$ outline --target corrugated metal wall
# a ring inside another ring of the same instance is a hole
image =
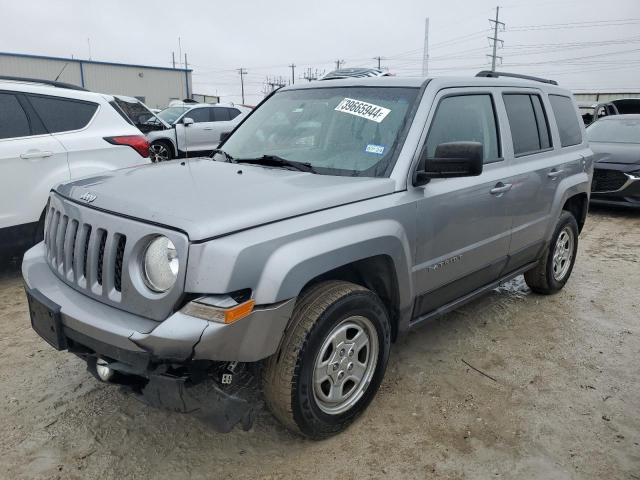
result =
[[[151,108],[161,108],[167,106],[170,100],[185,98],[192,93],[191,73],[183,70],[155,68],[141,66],[114,64],[67,59],[45,58],[34,56],[25,56],[0,53],[0,75],[27,77],[31,78],[53,80],[62,72],[58,80],[64,82],[81,86],[95,92],[124,95],[143,98],[145,103]]]

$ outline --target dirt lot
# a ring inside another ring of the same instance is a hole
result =
[[[397,478],[640,479],[640,213],[599,210],[591,213],[582,236],[578,260],[569,284],[558,296],[544,297],[528,293],[520,277],[491,294],[403,338],[393,349],[387,375],[379,394],[365,414],[346,432],[325,442],[307,442],[287,432],[264,410],[251,431],[218,434],[189,416],[153,410],[112,386],[98,383],[85,370],[83,362],[71,355],[54,351],[31,331],[20,277],[14,267],[0,277],[0,478],[122,479],[129,478]],[[496,379],[487,378],[465,364],[463,360]]]

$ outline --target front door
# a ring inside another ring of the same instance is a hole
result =
[[[497,279],[506,264],[509,246],[511,219],[508,213],[509,191],[511,186],[506,181],[509,167],[502,157],[494,94],[487,90],[461,88],[442,90],[436,98],[436,111],[430,115],[431,121],[423,151],[432,158],[438,144],[456,141],[472,141],[482,143],[484,148],[484,168],[481,176],[460,178],[434,179],[424,186],[424,196],[417,204],[417,225],[418,237],[414,274],[417,296],[413,317],[426,314]]]

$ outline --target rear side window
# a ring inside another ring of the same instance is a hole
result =
[[[82,101],[64,98],[31,95],[27,95],[31,104],[43,122],[45,126],[50,133],[58,133],[68,131],[78,130],[86,127],[98,108],[98,104]]]
[[[241,112],[238,110],[234,108],[227,108],[227,110],[229,114],[229,119],[231,120],[237,117]]]
[[[29,121],[26,114],[15,95],[8,93],[0,93],[0,139],[22,137],[31,135]]]
[[[488,163],[499,159],[498,137],[493,103],[490,94],[474,94],[470,95],[451,96],[441,99],[431,124],[426,143],[427,154],[429,158],[434,158],[436,149],[439,144],[460,141],[468,141],[479,142],[483,144],[484,158],[484,163]]]
[[[228,111],[229,109],[222,107],[218,107],[216,108],[212,108],[212,121],[226,121],[230,120],[229,112]]]
[[[562,147],[576,145],[582,143],[582,135],[577,116],[572,100],[568,97],[557,95],[549,95],[549,99],[552,107],[558,128]]]
[[[542,103],[538,95],[524,94],[505,94],[503,96],[511,131],[514,153],[517,156],[535,153],[552,147],[551,146],[548,124]]]

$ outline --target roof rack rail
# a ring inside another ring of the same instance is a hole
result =
[[[21,77],[11,76],[6,76],[0,75],[0,80],[14,81],[19,82],[33,83],[37,83],[52,86],[59,88],[63,88],[67,89],[83,91],[89,91],[82,87],[75,85],[67,83],[49,80],[36,79],[32,78]]]
[[[487,77],[491,78],[506,77],[516,78],[534,81],[555,85],[558,85],[557,81],[538,77],[520,74],[514,73],[500,72],[484,70],[476,74],[476,77]]]

